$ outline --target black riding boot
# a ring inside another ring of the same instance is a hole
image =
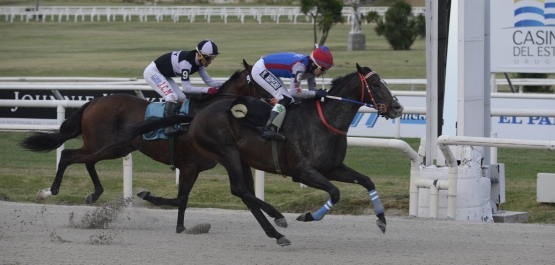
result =
[[[164,117],[168,117],[173,116],[178,112],[180,104],[179,102],[166,102],[164,110]],[[181,131],[180,128],[176,128],[175,125],[171,125],[173,126],[169,126],[164,129],[164,133],[168,136],[175,134]]]
[[[286,140],[284,136],[278,133],[279,128],[273,123],[276,118],[280,113],[272,110],[270,114],[270,117],[268,121],[264,131],[261,137],[268,140],[277,140],[281,141]]]

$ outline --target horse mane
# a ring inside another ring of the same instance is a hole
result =
[[[242,70],[238,70],[227,80],[226,80],[218,90],[218,91],[216,95],[218,95],[226,92],[224,92],[229,85],[230,84],[236,80],[239,79],[242,72]],[[195,101],[201,103],[209,100],[214,96],[211,96],[207,94],[196,94],[186,93],[186,97],[190,100]]]
[[[226,89],[228,85],[229,87],[229,84],[240,78],[242,71],[243,70],[237,70],[228,80],[224,82],[220,88],[219,90],[218,88],[218,93],[216,94],[223,93]]]
[[[354,76],[358,74],[358,72],[354,72],[343,76],[341,76],[336,78],[331,81],[331,87],[328,92],[332,92],[333,91],[341,88],[342,86],[343,85],[349,82]],[[366,70],[366,71],[370,72],[372,71],[370,68],[366,67],[362,67],[362,69]]]

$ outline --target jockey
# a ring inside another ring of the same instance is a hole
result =
[[[322,76],[329,68],[333,66],[333,57],[328,47],[324,46],[320,46],[309,55],[287,52],[271,54],[260,58],[253,66],[252,71],[253,79],[276,99],[268,121],[265,130],[262,135],[263,139],[285,140],[284,136],[278,133],[280,127],[285,116],[287,106],[295,101],[294,97],[303,98],[326,98],[327,92],[323,89],[316,90],[316,77]],[[301,80],[307,80],[308,90],[304,90],[300,88]],[[290,85],[288,90],[280,77],[286,78],[290,78]]]
[[[216,44],[210,40],[203,40],[197,45],[195,50],[191,51],[186,51],[180,50],[164,54],[148,65],[144,71],[144,79],[153,89],[163,97],[166,102],[164,113],[164,117],[171,116],[178,112],[182,103],[186,98],[184,92],[195,94],[206,93],[210,95],[216,94],[223,83],[214,80],[209,76],[206,70],[219,53]],[[204,83],[210,87],[196,87],[191,84],[190,79],[190,75],[198,72]],[[165,135],[176,134],[179,130],[171,126],[165,129]],[[177,76],[181,77],[182,91],[172,78]]]

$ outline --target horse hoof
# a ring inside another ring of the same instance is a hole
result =
[[[50,188],[48,188],[46,189],[40,190],[36,195],[36,200],[39,201],[44,200],[51,196],[52,196],[52,191],[51,193]]]
[[[281,246],[286,246],[291,245],[291,242],[285,237],[281,237],[281,238],[277,240],[277,244]]]
[[[386,224],[385,222],[381,220],[377,220],[376,223],[383,233],[385,234],[386,230]]]
[[[181,233],[186,230],[184,226],[179,226],[179,224],[176,228],[176,233]]]
[[[299,221],[303,221],[306,222],[313,221],[315,220],[310,212],[306,212],[302,214],[295,220]]]
[[[86,197],[85,202],[87,204],[91,204],[95,202],[93,199],[92,194],[90,194]]]
[[[281,227],[285,227],[284,228],[288,226],[287,222],[285,218],[278,218],[280,219],[276,219],[274,220],[275,224]]]
[[[142,191],[138,193],[137,192],[137,196],[144,200],[147,196],[150,196],[151,192],[149,191],[144,190],[146,191]]]

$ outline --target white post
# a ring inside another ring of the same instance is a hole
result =
[[[57,119],[58,125],[61,125],[65,119],[65,109],[63,106],[59,105],[57,107]],[[61,146],[57,148],[56,153],[56,170],[58,170],[58,165],[61,157],[61,153],[64,149],[65,148],[65,144],[62,144]]]
[[[430,205],[429,209],[430,213],[430,218],[435,218],[437,219],[439,215],[439,192],[438,188],[434,185],[431,185],[429,189],[430,197]]]
[[[497,164],[497,147],[490,147],[490,164]],[[497,138],[497,133],[495,132],[491,132],[490,137],[491,138]]]
[[[133,197],[132,192],[132,157],[131,153],[127,154],[123,159],[123,196],[127,206],[132,206],[132,201]]]
[[[175,169],[176,175],[176,185],[180,184],[179,183],[179,176],[180,172],[178,168]]]
[[[256,170],[255,171],[255,196],[261,200],[264,200],[264,171]]]

